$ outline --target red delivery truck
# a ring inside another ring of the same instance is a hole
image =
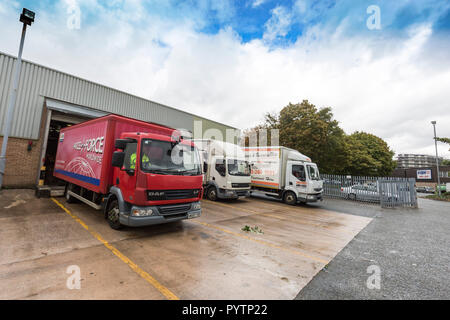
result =
[[[142,226],[198,217],[201,215],[202,175],[198,151],[191,141],[183,138],[177,130],[159,125],[115,115],[108,115],[103,117],[87,121],[61,130],[59,138],[54,171],[54,176],[67,182],[65,196],[68,202],[79,200],[98,210],[102,210],[112,229],[120,229],[123,225],[132,226]]]

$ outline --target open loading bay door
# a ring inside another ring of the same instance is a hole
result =
[[[41,156],[41,164],[37,179],[38,190],[37,195],[42,196],[52,193],[54,195],[52,191],[59,193],[64,191],[65,182],[58,179],[53,176],[56,154],[60,130],[66,127],[86,121],[90,119],[107,115],[107,113],[97,110],[83,107],[47,98],[45,104],[47,111],[47,118],[42,151]]]

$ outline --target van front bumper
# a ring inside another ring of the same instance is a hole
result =
[[[136,227],[160,224],[178,221],[186,219],[196,218],[201,216],[202,209],[193,205],[200,202],[194,202],[187,204],[179,204],[155,206],[143,207],[135,207],[133,206],[130,212],[124,213],[121,212],[119,215],[120,223],[127,226]],[[146,216],[135,216],[130,213],[136,208],[146,210],[151,210],[153,214]]]
[[[305,197],[307,198],[298,199],[302,202],[304,202],[306,203],[322,201],[322,195],[321,193],[319,194],[309,194]]]
[[[250,195],[250,190],[246,189],[242,190],[238,190],[226,189],[219,188],[218,191],[218,195],[217,193],[218,198],[223,199],[236,199],[240,197],[249,197]]]

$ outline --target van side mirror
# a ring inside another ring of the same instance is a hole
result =
[[[120,151],[116,151],[113,153],[112,160],[112,166],[122,168],[124,161],[125,157],[125,153]]]
[[[129,139],[116,139],[115,142],[115,148],[118,149],[124,150],[125,149],[127,144],[131,142],[133,142]]]

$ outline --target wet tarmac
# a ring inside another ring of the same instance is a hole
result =
[[[63,198],[49,199],[36,199],[32,190],[3,190],[0,195],[0,299],[165,299],[169,298],[190,299],[293,299],[304,286],[350,242],[373,219],[321,209],[320,206],[290,206],[274,201],[254,198],[223,202],[211,202],[204,199],[202,217],[175,223],[139,228],[126,228],[120,231],[110,229],[102,214],[84,204],[67,204]],[[81,273],[80,289],[69,289],[67,283],[72,274],[66,272],[70,266],[78,266]],[[257,227],[263,233],[241,230],[244,226]]]

